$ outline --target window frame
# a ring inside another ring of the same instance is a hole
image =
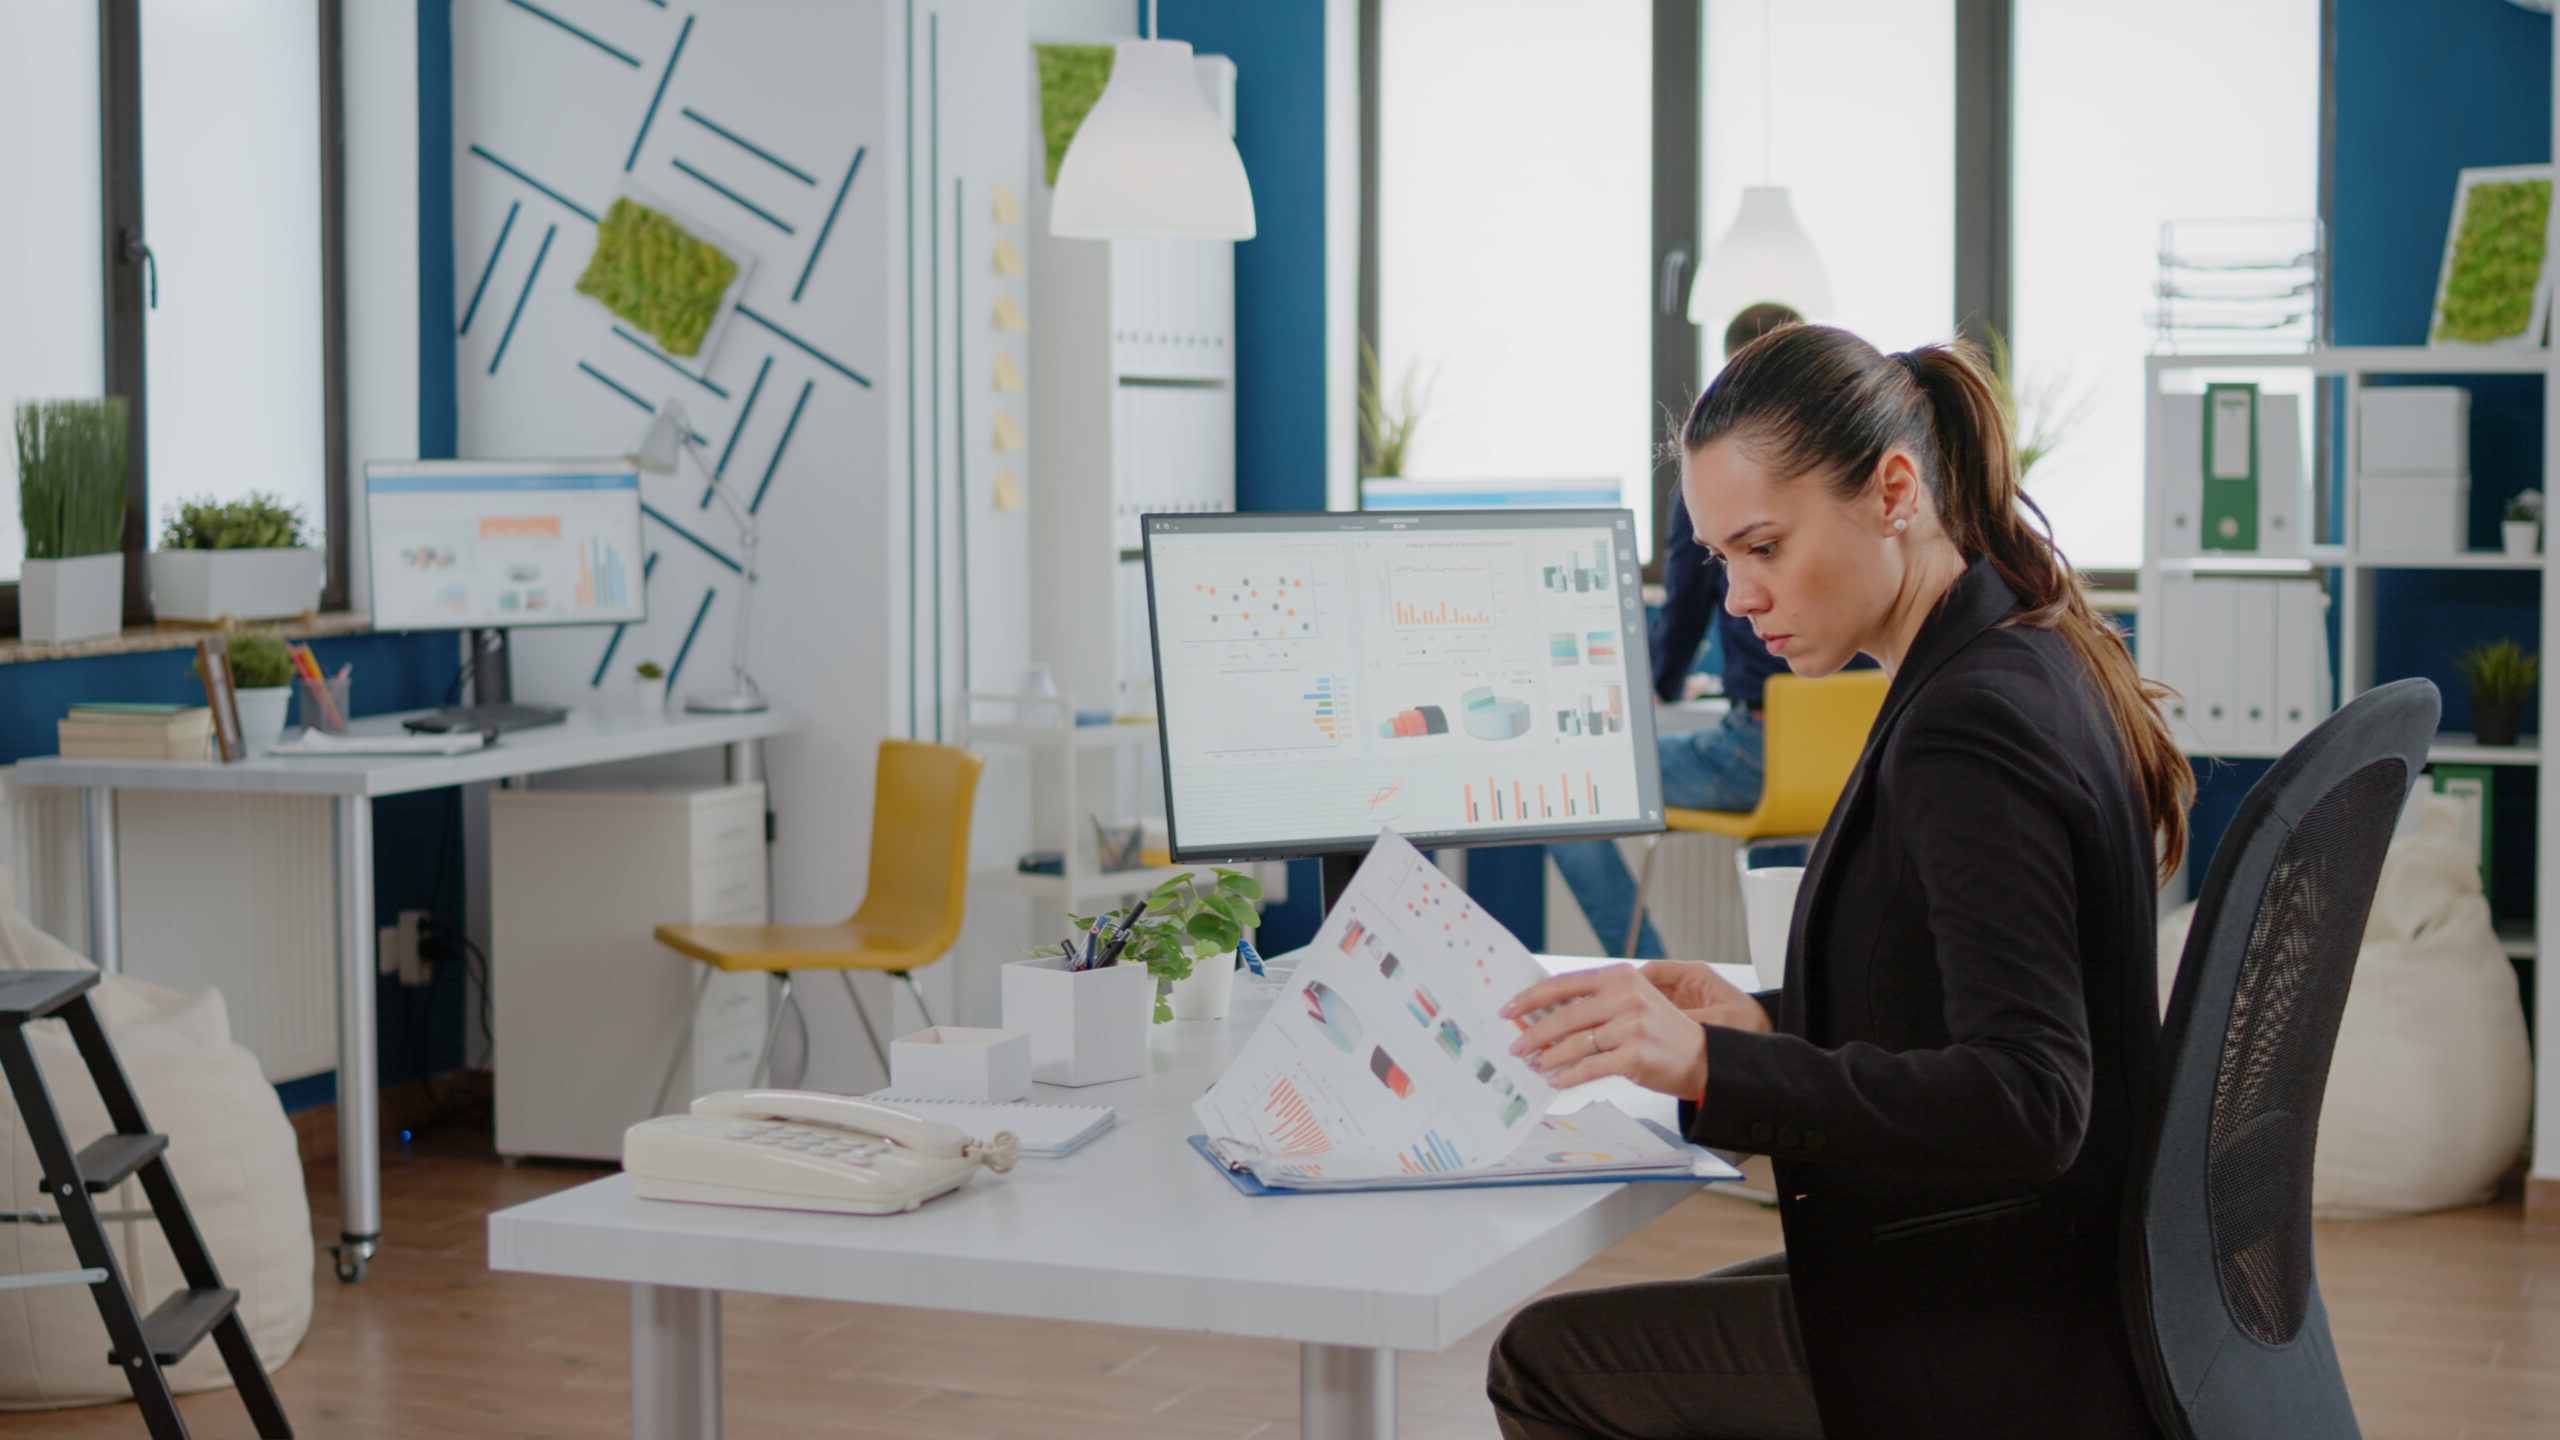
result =
[[[125,489],[123,622],[127,629],[151,625],[146,554],[149,547],[146,237],[143,208],[140,0],[99,0],[100,130],[103,355],[102,394],[125,396],[130,414]],[[325,580],[321,609],[344,610],[348,596],[347,398],[345,304],[344,123],[342,72],[343,0],[313,0],[318,20],[320,212],[321,240]],[[21,634],[18,583],[0,581],[0,637]]]

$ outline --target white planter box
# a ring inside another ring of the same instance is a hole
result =
[[[157,619],[209,623],[225,620],[260,620],[296,617],[316,609],[325,577],[322,551],[307,548],[231,550],[159,550],[147,555],[152,605]]]
[[[1030,1036],[1014,1030],[942,1026],[929,1028],[891,1042],[891,1089],[901,1095],[960,1101],[1007,1103],[1027,1097],[1032,1082]]]
[[[2450,555],[2467,550],[2469,509],[2469,475],[2381,476],[2367,474],[2359,478],[2359,549],[2369,554]]]
[[[1043,1083],[1080,1086],[1138,1077],[1144,1073],[1155,997],[1155,981],[1143,965],[1125,964],[1071,973],[1059,958],[1015,961],[1002,967],[1000,986],[1004,1029],[1030,1033],[1033,1078]]]
[[[122,632],[124,556],[120,553],[55,560],[25,560],[20,581],[20,637],[28,643],[56,643],[114,637]]]

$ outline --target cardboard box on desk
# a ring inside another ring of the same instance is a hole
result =
[[[1156,985],[1143,965],[1125,964],[1071,972],[1061,958],[1015,961],[1001,968],[1002,1028],[1030,1034],[1032,1077],[1041,1083],[1081,1086],[1139,1077],[1145,1072],[1147,1036],[1154,1012]]]

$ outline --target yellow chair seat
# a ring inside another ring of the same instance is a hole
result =
[[[1669,831],[1710,833],[1740,838],[1752,838],[1755,815],[1749,812],[1727,812],[1665,807],[1664,826]]]
[[[905,934],[858,922],[827,926],[674,924],[657,926],[654,938],[673,949],[722,971],[788,972],[801,970],[852,969],[900,972],[928,965],[943,953],[934,936]]]

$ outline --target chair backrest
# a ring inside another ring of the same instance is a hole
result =
[[[2287,752],[2245,798],[2215,854],[2196,912],[2164,1023],[2145,1132],[2134,1158],[2124,1232],[2126,1324],[2157,1423],[2179,1440],[2272,1439],[2358,1435],[2315,1280],[2310,1211],[2314,1143],[2336,1037],[2386,848],[2438,724],[2439,697],[2432,683],[2407,679],[2364,694]]]
[[[923,948],[946,949],[956,938],[964,916],[975,791],[983,768],[983,757],[958,747],[894,739],[881,742],[878,755],[867,888],[855,920],[909,938]]]
[[[1750,827],[1755,836],[1814,834],[1823,830],[1861,754],[1890,687],[1890,677],[1881,670],[1852,670],[1816,678],[1774,673],[1765,682],[1764,787]]]

